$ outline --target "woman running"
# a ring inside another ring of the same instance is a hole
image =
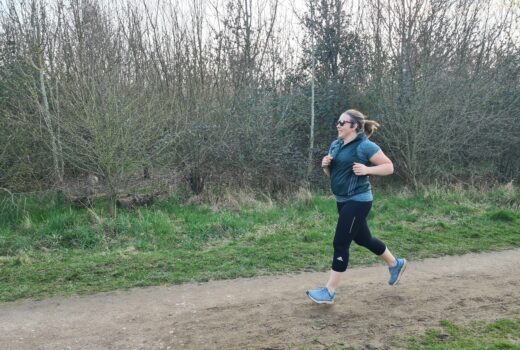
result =
[[[368,139],[379,126],[377,122],[368,119],[360,111],[349,109],[341,115],[336,125],[338,133],[338,138],[332,142],[328,154],[322,159],[322,167],[325,174],[330,177],[332,191],[336,197],[339,216],[333,243],[334,252],[329,279],[325,287],[315,290],[305,291],[309,298],[315,302],[330,304],[334,302],[335,292],[343,272],[347,269],[349,258],[349,248],[352,241],[368,249],[386,262],[389,267],[390,277],[388,283],[393,286],[398,283],[407,265],[406,259],[394,257],[383,242],[371,235],[366,219],[371,208],[373,198],[368,175],[386,176],[392,174],[394,170],[392,161],[385,155],[378,145]]]

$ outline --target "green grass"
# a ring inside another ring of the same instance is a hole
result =
[[[390,348],[413,350],[520,350],[520,320],[502,319],[494,322],[474,321],[466,325],[458,325],[446,320],[441,321],[439,328],[429,329],[423,334],[417,337],[401,338],[392,339],[392,344]],[[352,347],[336,346],[329,346],[325,345],[324,349],[329,350],[346,350],[353,349]]]
[[[418,338],[411,338],[407,349],[412,350],[426,349],[431,350],[461,350],[465,349],[478,350],[495,350],[515,349],[520,350],[520,320],[507,320],[503,319],[490,323],[480,321],[471,323],[465,326],[456,325],[446,320],[442,321],[440,329],[432,329],[427,331],[426,334]]]
[[[329,269],[332,252],[332,242],[337,216],[334,199],[329,196],[295,196],[279,202],[239,194],[217,205],[186,204],[175,198],[161,201],[147,208],[119,211],[117,218],[109,218],[104,209],[104,203],[97,203],[93,211],[74,209],[52,196],[21,198],[0,198],[0,302],[30,297],[37,298],[58,294],[89,293],[124,288],[216,279],[223,279],[300,271]],[[416,192],[402,190],[383,193],[377,191],[369,223],[373,234],[382,239],[394,253],[412,259],[508,248],[520,246],[518,235],[520,231],[520,190],[509,188],[500,188],[487,191],[434,188]],[[363,248],[352,245],[350,266],[375,263],[378,259]]]

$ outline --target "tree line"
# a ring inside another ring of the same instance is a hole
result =
[[[112,199],[120,192],[137,188],[147,179],[158,185],[187,186],[197,194],[212,186],[250,187],[272,192],[290,190],[302,185],[323,186],[319,163],[336,134],[334,123],[342,111],[355,107],[383,125],[374,138],[394,161],[398,180],[412,186],[435,182],[489,182],[518,180],[520,169],[520,2],[512,0],[493,1],[381,0],[306,0],[305,10],[291,10],[290,2],[279,0],[261,2],[250,0],[133,1],[109,2],[98,0],[5,0],[0,5],[0,188],[11,191],[67,189],[72,180],[94,174]],[[291,26],[287,14],[298,17],[297,25]],[[311,95],[315,97],[311,132]]]

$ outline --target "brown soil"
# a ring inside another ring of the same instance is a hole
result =
[[[0,349],[262,349],[319,349],[344,346],[359,349],[392,349],[402,347],[407,336],[420,335],[426,328],[437,327],[443,319],[462,324],[475,320],[491,321],[502,318],[520,319],[520,249],[506,251],[412,261],[398,286],[391,287],[386,284],[387,270],[382,265],[378,266],[350,269],[345,275],[334,305],[317,305],[308,300],[303,291],[325,282],[327,273],[311,273],[136,289],[94,295],[0,304]]]

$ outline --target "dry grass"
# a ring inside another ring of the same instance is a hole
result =
[[[231,210],[239,212],[245,209],[254,208],[261,211],[273,209],[274,204],[273,200],[268,194],[259,194],[251,189],[245,188],[234,190],[227,188],[223,190],[209,190],[199,195],[195,195],[190,197],[186,200],[186,204],[195,205],[202,205],[207,207],[216,212],[223,210]]]
[[[313,195],[311,191],[307,188],[301,187],[293,194],[295,200],[300,203],[307,205],[313,200]]]

